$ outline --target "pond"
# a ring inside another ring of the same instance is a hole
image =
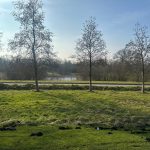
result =
[[[60,81],[70,81],[77,80],[77,77],[75,76],[63,76],[59,77],[49,77],[45,79],[48,80],[52,80],[55,81],[53,80]]]

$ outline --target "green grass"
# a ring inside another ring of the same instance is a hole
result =
[[[48,127],[50,126],[44,127],[46,126],[31,127],[23,126],[25,127],[20,127],[16,130],[18,131],[8,132],[2,132],[0,136],[0,149],[3,150],[56,150],[138,150],[149,150],[150,144],[150,143],[146,142],[144,138],[140,136],[131,134],[127,132],[121,131],[113,131],[111,135],[107,133],[110,131],[108,130],[96,131],[96,130],[88,128],[83,128],[80,130],[74,130],[76,129],[63,131],[57,129],[56,127]],[[42,131],[44,135],[41,137],[32,137],[29,135],[33,132],[37,131]]]
[[[122,119],[131,119],[132,117],[138,119],[144,119],[150,117],[150,111],[149,107],[150,103],[150,93],[144,94],[139,93],[141,92],[128,92],[106,91],[97,91],[92,93],[85,91],[73,91],[69,90],[67,91],[63,91],[58,90],[54,91],[42,91],[38,93],[33,91],[0,91],[0,112],[1,116],[0,121],[2,122],[6,121],[10,119],[14,120],[18,120],[24,123],[31,121],[47,124],[54,123],[54,124],[67,122],[75,124],[76,122],[80,122],[86,124],[95,122],[104,123],[110,125],[116,120]]]
[[[19,121],[21,122],[21,126],[17,127],[17,131],[0,131],[0,150],[15,150],[32,149],[36,150],[41,149],[47,150],[48,149],[65,149],[75,150],[73,149],[94,150],[106,149],[111,150],[121,149],[134,150],[138,149],[143,150],[148,150],[150,146],[150,143],[145,141],[145,137],[150,137],[150,93],[142,94],[140,92],[118,91],[96,91],[91,93],[87,91],[75,91],[67,90],[69,91],[60,90],[42,91],[38,93],[33,91],[15,91],[11,90],[9,91],[0,91],[0,126],[8,125],[9,123]],[[30,137],[30,134],[34,131],[42,131],[45,135],[41,137]],[[68,126],[73,129],[68,130],[59,130],[58,126]],[[131,131],[135,133],[140,130],[140,131],[145,131],[141,134],[131,134]],[[110,135],[106,133],[115,128],[116,130]],[[95,127],[100,127],[104,129],[100,131],[95,130]],[[77,130],[74,128],[81,125],[81,129]]]

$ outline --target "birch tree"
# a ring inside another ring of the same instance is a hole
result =
[[[141,77],[142,85],[141,92],[144,93],[145,81],[145,66],[149,60],[150,58],[150,36],[149,38],[147,27],[143,26],[139,25],[141,24],[136,24],[134,36],[135,37],[133,41],[132,41],[126,46],[132,51],[132,55],[135,63],[140,64],[139,67],[141,71]]]
[[[22,52],[24,54],[29,54],[33,60],[34,72],[35,79],[36,91],[39,91],[38,78],[38,68],[37,60],[38,56],[39,58],[43,56],[50,57],[54,56],[53,55],[52,48],[54,47],[51,45],[52,39],[52,34],[49,30],[45,28],[44,23],[44,13],[42,8],[43,6],[43,4],[41,0],[29,0],[23,1],[25,0],[14,1],[14,9],[13,15],[16,21],[18,21],[20,24],[20,32],[16,33],[13,40],[10,40],[9,45],[11,50],[14,50]]]
[[[100,32],[97,28],[96,19],[92,17],[90,17],[88,21],[87,19],[84,25],[82,30],[82,34],[81,38],[79,38],[76,44],[76,51],[77,61],[82,62],[84,62],[88,64],[89,68],[89,91],[92,91],[92,67],[93,61],[97,60],[98,59],[106,54],[105,47],[106,47],[105,44],[104,39],[103,41],[101,30]]]
[[[141,90],[142,92],[143,93],[144,93],[145,77],[145,65],[148,59],[149,59],[150,53],[150,39],[148,34],[147,27],[143,27],[138,24],[137,23],[135,30],[135,35],[134,48],[135,46],[134,53],[135,59],[138,59],[140,61],[141,67],[140,65],[141,70],[142,86]]]

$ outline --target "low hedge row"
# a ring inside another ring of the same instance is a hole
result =
[[[52,84],[54,85],[39,85],[40,89],[45,90],[88,90],[89,88],[89,86],[87,85],[60,85]],[[122,91],[140,91],[141,89],[141,87],[140,86],[130,87],[131,86],[127,87],[123,87],[117,86],[113,87],[109,86],[93,86],[93,90],[107,90]],[[35,89],[35,85],[33,84],[29,84],[21,85],[15,84],[11,85],[7,84],[0,84],[0,90],[31,90]],[[148,87],[144,89],[147,91],[150,91],[150,87]]]

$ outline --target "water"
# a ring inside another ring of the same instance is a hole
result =
[[[78,79],[74,76],[63,76],[61,77],[48,77],[47,80],[49,80],[56,81],[54,80],[59,81],[71,81],[76,80]]]

